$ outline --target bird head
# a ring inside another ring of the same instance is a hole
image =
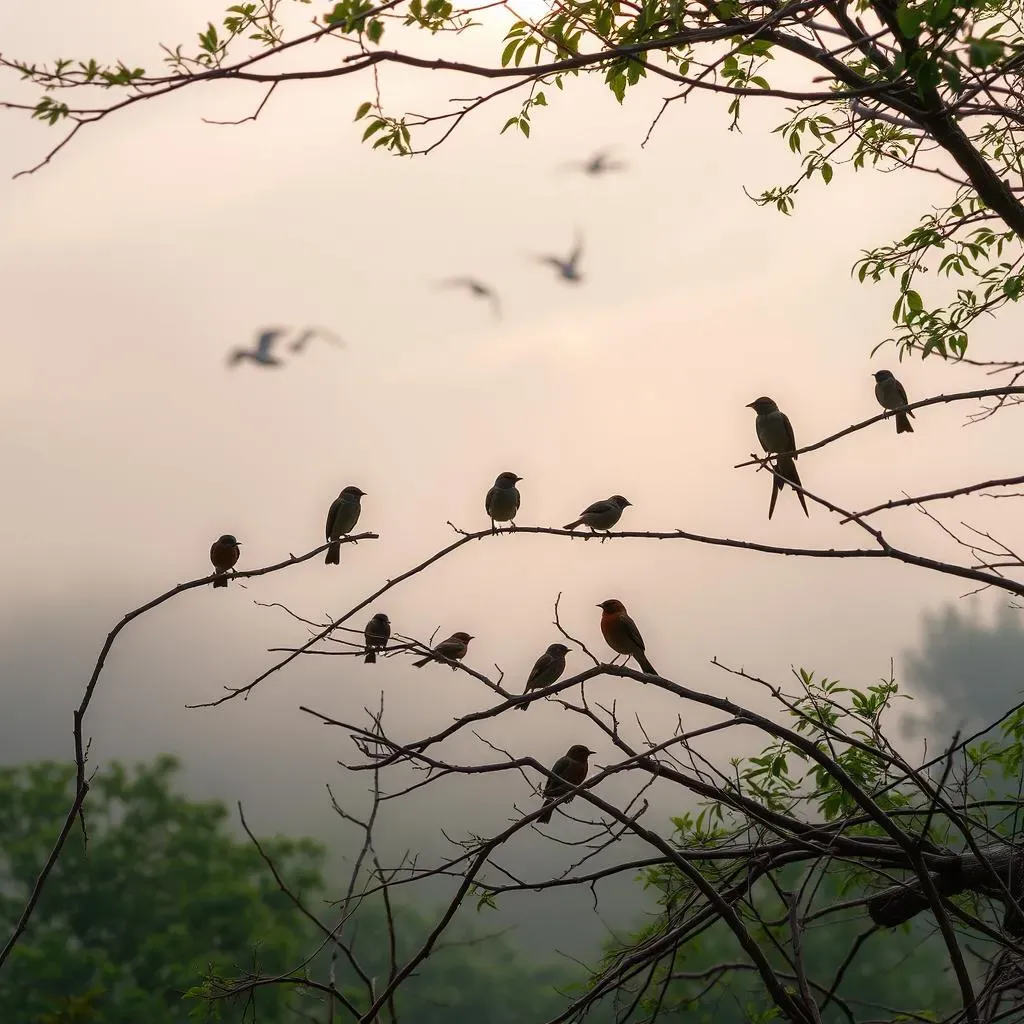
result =
[[[878,384],[888,380],[893,379],[893,375],[891,371],[887,370],[880,370],[873,373],[873,377]]]
[[[566,756],[570,759],[576,761],[586,761],[589,756],[596,753],[583,745],[576,744],[570,747]]]
[[[345,498],[348,500],[355,500],[357,501],[366,494],[359,487],[349,485],[344,488],[341,493],[341,497]]]
[[[626,611],[622,602],[616,599],[607,599],[596,606],[599,607],[607,614],[616,614]]]
[[[762,396],[745,406],[753,409],[759,415],[769,414],[778,411],[778,404],[771,398]]]
[[[226,534],[219,537],[217,543],[221,545],[230,546],[238,546],[239,542],[235,536]]]
[[[460,631],[452,634],[451,639],[455,640],[467,645],[474,637],[467,633]]]
[[[507,488],[512,487],[523,478],[512,472],[501,472],[495,480],[495,486],[501,488]]]
[[[565,655],[571,652],[571,648],[561,643],[553,643],[547,648],[547,653],[553,655]]]
[[[390,625],[390,621],[388,616],[384,613],[376,613],[371,620],[380,624],[385,624]]]
[[[621,495],[615,494],[609,499],[610,503],[616,505],[621,509],[632,506],[632,503],[627,499]]]

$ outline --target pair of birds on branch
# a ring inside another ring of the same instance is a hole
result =
[[[800,489],[802,485],[795,463],[798,456],[792,453],[798,448],[790,420],[773,399],[763,396],[748,404],[756,413],[755,429],[759,443],[768,455],[775,455],[772,486],[768,517],[772,518],[778,495],[787,483],[794,487],[804,513],[810,517],[804,495]],[[906,408],[908,400],[904,387],[889,370],[880,370],[873,373],[875,398],[885,411],[895,413],[896,434],[914,432],[909,417],[913,417],[913,412]]]
[[[262,367],[277,367],[283,365],[283,361],[274,352],[277,341],[286,333],[284,328],[272,328],[261,331],[257,336],[255,346],[249,349],[235,348],[228,357],[228,364],[231,368],[244,361],[250,361]],[[318,335],[338,347],[344,347],[344,341],[336,335],[320,327],[309,327],[299,332],[288,346],[291,352],[301,353],[312,339]]]
[[[514,520],[520,506],[521,496],[516,484],[524,478],[514,473],[506,471],[499,474],[485,497],[485,510],[490,518],[492,531],[497,530],[497,523],[509,522],[511,530],[515,529]],[[562,528],[571,531],[580,526],[587,526],[593,533],[610,531],[618,522],[625,508],[633,504],[622,495],[617,494],[593,503],[580,513],[577,519]]]

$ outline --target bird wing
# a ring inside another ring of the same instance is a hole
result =
[[[779,413],[789,448],[788,451],[795,451],[797,446],[795,440],[794,432],[788,416],[780,411]],[[793,456],[794,460],[798,456]]]
[[[282,333],[280,329],[271,329],[263,331],[259,334],[257,342],[257,352],[260,357],[266,357],[270,352],[271,348],[278,336]]]
[[[909,403],[906,392],[901,382],[893,377],[894,389],[900,400],[904,405]]]
[[[485,499],[485,510],[489,515],[491,514],[493,501],[496,495],[497,488],[493,486],[488,490]]]
[[[611,511],[612,503],[606,499],[602,499],[591,504],[579,514],[585,516],[591,514],[598,514]]]
[[[526,686],[528,690],[540,676],[551,667],[552,656],[545,652],[538,658],[529,675]]]
[[[544,797],[551,797],[560,795],[568,790],[572,785],[568,778],[572,775],[571,769],[574,761],[564,755],[556,761],[551,770],[557,778],[547,778],[543,792]]]
[[[332,529],[335,518],[339,510],[340,504],[342,499],[339,497],[334,500],[331,505],[327,514],[325,529],[325,534],[328,541],[331,539]]]
[[[575,268],[582,254],[583,246],[583,241],[582,234],[577,231],[575,245],[568,258],[567,263],[568,267]]]
[[[645,645],[642,637],[635,623],[628,614],[622,614],[621,619],[625,633],[632,642],[638,646],[641,651],[645,651]]]

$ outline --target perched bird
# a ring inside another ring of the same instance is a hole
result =
[[[797,447],[793,430],[789,419],[778,407],[775,401],[767,397],[760,397],[746,406],[757,413],[755,424],[758,441],[767,454],[777,454],[774,467],[773,483],[768,516],[771,520],[778,494],[784,488],[784,481],[801,487],[801,482],[795,465],[796,455],[779,454],[795,451]],[[805,515],[810,516],[803,493],[797,490],[797,495]]]
[[[537,261],[554,267],[562,279],[569,283],[578,283],[582,281],[582,276],[579,272],[578,265],[582,252],[582,238],[578,234],[575,245],[568,258],[564,259],[549,255],[544,255],[535,257]]]
[[[502,472],[497,477],[494,484],[488,491],[485,498],[485,509],[491,520],[492,531],[497,531],[497,522],[510,522],[514,530],[514,519],[520,505],[520,494],[515,484],[524,478],[510,472]]]
[[[271,349],[277,339],[284,331],[280,328],[263,330],[258,336],[255,349],[246,349],[236,348],[229,357],[228,362],[229,366],[233,366],[246,359],[250,360],[262,366],[282,366],[282,361],[271,354]]]
[[[600,622],[601,631],[608,644],[616,653],[634,657],[642,671],[654,675],[659,674],[645,655],[645,643],[635,623],[627,613],[623,603],[616,599],[608,599],[596,605],[602,609],[602,616]]]
[[[350,533],[354,528],[359,518],[361,510],[361,497],[367,493],[354,486],[346,486],[332,503],[327,514],[325,533],[326,540],[331,543],[327,551],[325,560],[325,564],[340,564],[340,546],[339,538]]]
[[[895,411],[896,433],[914,432],[908,417],[914,417],[913,411],[905,408],[909,402],[904,387],[889,370],[879,370],[873,374],[875,381],[875,396],[880,405],[888,411]]]
[[[564,672],[566,664],[566,656],[572,649],[561,643],[552,643],[537,660],[530,673],[524,689],[524,695],[535,689],[541,689],[557,681]],[[516,705],[519,710],[526,711],[530,706],[530,702]]]
[[[210,551],[210,559],[216,574],[212,584],[214,588],[228,586],[227,572],[234,567],[240,556],[239,541],[232,535],[221,535],[212,545]]]
[[[549,777],[543,789],[544,809],[538,817],[536,822],[545,824],[550,821],[553,811],[549,805],[585,781],[589,770],[588,757],[596,752],[578,744],[570,747],[565,756],[561,757],[556,761],[551,770],[554,777]],[[574,797],[569,797],[565,802],[570,802]]]
[[[496,319],[501,319],[500,300],[495,290],[490,286],[474,278],[466,276],[447,278],[439,283],[438,287],[459,287],[467,289],[472,296],[487,300],[491,305],[493,313]]]
[[[436,645],[432,650],[431,654],[413,663],[414,667],[421,667],[431,661],[440,661],[444,658],[455,660],[462,660],[466,655],[468,648],[468,644],[474,637],[464,632],[454,632],[450,637]],[[453,672],[457,670],[456,666],[451,666]]]
[[[588,526],[592,532],[603,531],[610,531],[618,522],[625,508],[632,505],[631,501],[620,495],[612,495],[610,498],[598,501],[587,507],[574,522],[564,525],[563,530],[574,530],[577,526],[584,525]]]
[[[309,342],[314,336],[319,335],[325,340],[338,347],[345,347],[345,342],[337,335],[320,327],[311,327],[305,329],[298,334],[289,347],[292,352],[302,352]]]
[[[383,613],[376,613],[369,621],[364,629],[365,649],[364,663],[376,663],[376,651],[385,649],[391,635],[391,625],[388,616]]]
[[[610,171],[624,170],[628,165],[624,163],[611,160],[608,149],[596,152],[584,161],[576,161],[563,165],[565,169],[577,169],[590,176],[597,176]]]

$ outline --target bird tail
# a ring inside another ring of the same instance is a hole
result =
[[[340,551],[341,547],[340,542],[334,542],[329,545],[325,559],[325,564],[340,564]]]
[[[424,658],[413,663],[413,667],[421,667],[434,659],[431,655]]]
[[[516,705],[516,710],[524,711],[528,710],[530,706],[530,702],[523,702],[523,703]]]
[[[914,432],[913,428],[909,421],[907,413],[902,411],[896,413],[896,430],[897,434],[908,432]]]
[[[635,657],[643,672],[654,675],[658,675],[658,673],[646,656],[642,651],[635,654]]]
[[[584,523],[584,519],[577,519],[577,520],[562,527],[565,530],[572,530],[577,527]]]
[[[214,588],[221,587],[228,587],[228,579],[226,574],[222,574],[217,576],[214,580],[212,585]]]
[[[364,663],[376,663],[376,653],[373,647],[367,646],[365,650],[365,654]]]
[[[545,824],[550,822],[553,812],[553,808],[550,804],[546,804],[542,812],[537,819],[537,823],[541,823]]]
[[[797,487],[802,486],[793,457],[786,456],[777,458],[775,469],[778,474],[775,479],[777,487],[774,492],[771,506],[773,510],[778,491],[783,487],[783,480]],[[797,496],[804,511],[809,518],[809,513],[803,493],[797,489]]]

